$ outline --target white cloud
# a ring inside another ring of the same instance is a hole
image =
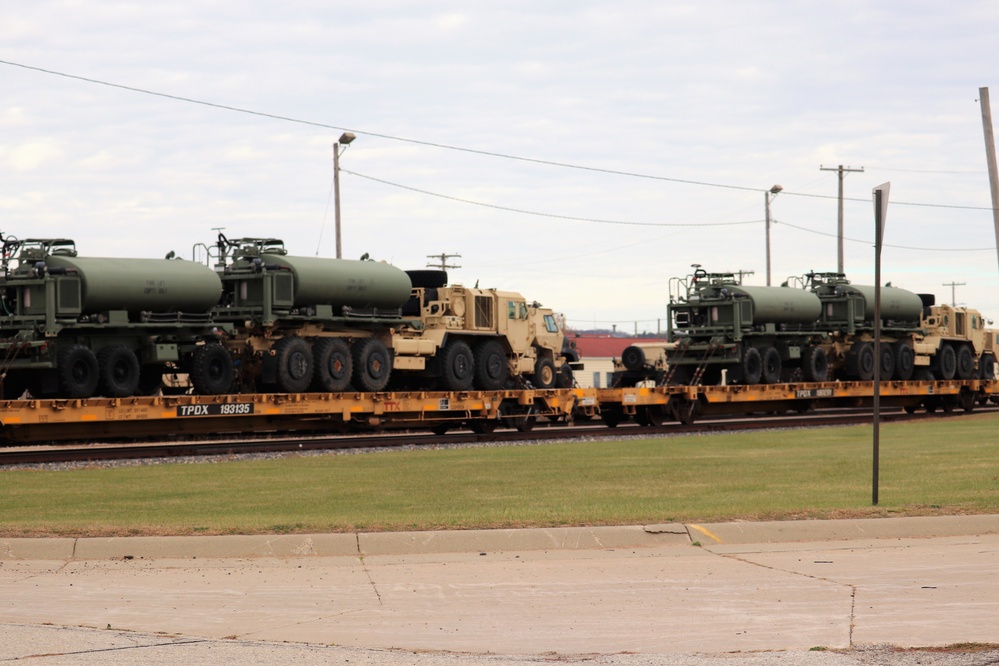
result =
[[[50,138],[37,139],[39,140],[26,141],[2,151],[0,155],[5,155],[4,161],[13,169],[19,171],[32,171],[65,157],[65,152],[57,140]]]

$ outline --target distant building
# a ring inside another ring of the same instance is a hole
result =
[[[665,342],[654,338],[619,337],[608,335],[593,335],[581,334],[577,337],[572,335],[571,340],[574,344],[584,368],[574,374],[577,385],[583,388],[606,388],[611,386],[614,369],[614,361],[620,360],[623,350],[630,345],[638,343]]]

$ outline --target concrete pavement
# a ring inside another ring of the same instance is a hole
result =
[[[601,655],[604,664],[688,663],[668,660],[700,653],[702,659],[793,654],[794,663],[855,663],[856,653],[814,652],[811,648],[846,650],[864,645],[926,646],[999,640],[999,516],[952,517],[483,531],[427,533],[104,539],[0,539],[0,661],[44,654],[55,660],[88,654],[137,659],[151,664],[154,653],[202,655],[219,663],[255,663],[247,653],[292,649],[352,663],[385,663],[417,652],[421,660],[404,663],[527,663],[541,655]]]

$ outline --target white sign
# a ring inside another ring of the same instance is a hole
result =
[[[890,188],[890,181],[878,186],[873,189],[875,211],[876,231],[877,235],[875,244],[879,245],[883,240],[885,223],[887,212]]]

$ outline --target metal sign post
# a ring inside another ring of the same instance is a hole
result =
[[[879,485],[879,442],[880,408],[881,342],[880,338],[881,324],[881,252],[890,187],[890,181],[873,189],[875,214],[875,293],[874,336],[874,356],[875,362],[873,380],[873,459],[872,504],[877,506],[879,499],[878,495]]]

